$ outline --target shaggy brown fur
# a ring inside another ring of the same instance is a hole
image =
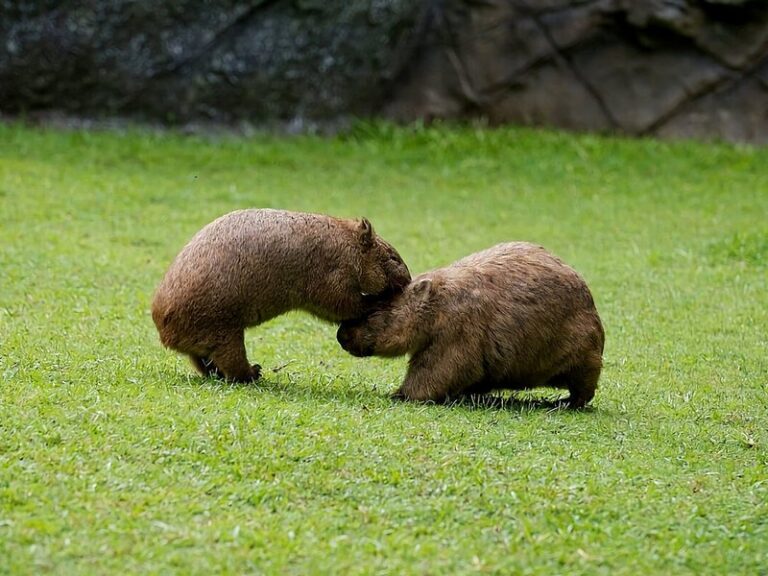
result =
[[[163,345],[188,355],[199,373],[242,382],[259,378],[260,367],[248,363],[244,342],[244,329],[264,322],[289,310],[302,309],[333,323],[361,316],[368,311],[372,296],[402,289],[410,280],[408,269],[395,249],[375,234],[369,220],[346,220],[320,215],[265,209],[253,209],[232,212],[217,219],[200,230],[177,256],[156,291],[152,305],[152,315]]]
[[[407,376],[395,396],[413,400],[443,401],[460,395],[485,393],[495,389],[524,389],[546,386],[569,389],[569,404],[574,407],[584,406],[593,398],[601,370],[604,332],[589,289],[579,274],[542,248],[528,243],[505,243],[469,256],[448,267],[434,270],[416,277],[406,289],[361,320],[343,322],[336,336],[344,349],[357,356],[388,356],[411,355]]]

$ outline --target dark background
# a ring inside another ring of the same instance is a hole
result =
[[[115,116],[174,123],[202,120],[332,124],[354,116],[391,118],[398,121],[483,118],[492,124],[509,123],[642,135],[709,138],[768,143],[768,2],[764,0],[395,0],[185,0],[163,3],[148,0],[56,1],[0,0],[0,111],[8,115],[54,112],[98,118]]]

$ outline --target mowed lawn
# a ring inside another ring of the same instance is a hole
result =
[[[623,140],[511,129],[359,127],[340,137],[196,137],[131,130],[126,133],[55,132],[0,124],[0,574],[173,574],[766,574],[768,570],[768,151],[720,145]],[[405,373],[406,359],[354,359],[336,345],[335,327],[295,312],[248,332],[248,355],[264,367],[265,379],[251,386],[229,385],[196,377],[186,359],[161,348],[149,311],[152,293],[175,254],[202,225],[227,211],[245,207],[273,207],[370,218],[378,232],[396,246],[415,274],[502,241],[527,240],[544,245],[583,273],[592,290],[606,330],[605,366],[597,396],[587,411],[552,410],[534,400],[558,394],[544,389],[499,406],[397,404],[388,398]]]

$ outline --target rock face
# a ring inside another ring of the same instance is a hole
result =
[[[114,0],[59,2],[52,0],[0,0],[0,110],[11,112],[56,109],[73,114],[138,116],[174,122],[204,118],[228,121],[244,118],[255,120],[306,118],[326,119],[342,115],[371,115],[381,106],[389,77],[397,75],[405,55],[400,52],[414,42],[409,36],[422,16],[423,6],[408,0],[369,0],[352,2],[341,0],[180,0],[168,3],[149,0]]]
[[[399,119],[485,116],[492,124],[506,122],[646,135],[716,138],[768,144],[768,2],[760,0],[449,0],[432,4],[429,30],[386,108],[386,114]]]
[[[715,138],[768,144],[768,3],[764,0],[418,0],[182,0],[170,3],[135,0],[57,2],[53,0],[0,0],[0,110],[7,112],[54,110],[83,115],[125,115],[179,122],[203,118],[218,120],[331,120],[341,116],[378,114],[400,120],[485,117],[491,123],[514,123],[631,134]]]

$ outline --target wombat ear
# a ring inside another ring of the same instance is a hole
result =
[[[432,280],[428,278],[424,278],[415,283],[412,289],[415,296],[422,298],[428,297],[431,291],[432,285]]]
[[[363,246],[368,247],[372,246],[373,242],[374,232],[372,225],[367,218],[362,218],[359,225],[360,241]]]

